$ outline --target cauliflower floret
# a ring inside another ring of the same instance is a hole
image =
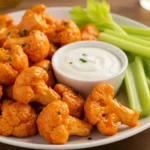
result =
[[[48,58],[49,59],[50,59],[51,61],[52,57],[56,51],[57,49],[57,47],[51,43],[50,42],[50,46]]]
[[[43,61],[36,63],[32,66],[35,66],[40,67],[44,69],[47,73],[49,77],[47,82],[47,86],[49,86],[53,88],[55,84],[55,81],[52,68],[51,62],[48,60],[43,60]]]
[[[28,59],[27,55],[24,53],[22,48],[18,45],[13,45],[10,50],[6,50],[2,48],[0,48],[0,84],[5,85],[9,85],[13,84],[15,80],[18,75],[18,73],[19,73],[29,66]]]
[[[73,90],[73,89],[62,84],[56,84],[54,88],[55,91],[62,97],[62,101],[66,102],[69,108],[70,115],[80,119],[83,119],[84,115],[84,100],[82,96]]]
[[[8,100],[4,100],[2,104],[2,114],[0,117],[0,135],[6,136],[13,135],[19,137],[24,137],[31,136],[35,135],[37,131],[36,124],[36,120],[37,116],[34,110],[30,105],[26,104],[22,104],[18,102],[13,102]]]
[[[13,25],[13,20],[9,15],[5,14],[0,14],[0,29],[3,28],[8,27],[12,25]]]
[[[13,89],[13,96],[15,100],[21,102],[25,104],[27,104],[32,101],[35,101],[40,103],[44,105],[46,105],[55,100],[59,100],[61,99],[59,95],[51,88],[46,85],[46,83],[48,80],[48,76],[47,72],[43,69],[42,68],[33,66],[33,67],[28,68],[23,71],[23,72],[19,74],[14,84]]]
[[[82,121],[76,118],[69,116],[69,109],[66,103],[58,100],[59,101],[56,101],[52,102],[45,107],[41,112],[37,120],[37,125],[40,135],[44,137],[48,142],[55,144],[62,144],[66,143],[69,137],[69,135],[88,136],[90,133],[91,128],[92,130],[92,125],[84,121]]]
[[[84,108],[85,115],[87,119],[91,124],[96,125],[97,125],[98,130],[103,134],[106,135],[114,135],[117,131],[118,127],[117,122],[120,122],[129,126],[132,127],[136,126],[138,121],[139,116],[139,112],[134,111],[126,107],[125,107],[115,100],[113,99],[114,95],[114,91],[113,87],[107,84],[100,84],[96,86],[88,97],[85,103]]]
[[[40,31],[36,30],[34,30],[30,32],[29,36],[25,37],[17,38],[10,38],[6,40],[4,44],[4,48],[10,48],[12,45],[17,44],[21,46],[22,46],[22,47],[24,51],[28,56],[30,61],[33,62],[37,62],[41,61],[48,56],[49,52],[49,43],[48,39],[44,33]]]
[[[76,41],[80,41],[81,40],[81,36],[80,29],[78,27],[73,21],[69,20],[62,20],[60,26],[57,30],[58,30],[58,37],[59,35],[60,44],[63,45],[71,43]]]
[[[0,46],[4,46],[3,45],[7,38],[19,38],[20,37],[19,33],[19,29],[17,29],[17,26],[11,26],[9,27],[1,28],[0,31]]]
[[[47,24],[45,19],[43,15],[44,15],[45,7],[43,4],[39,4],[34,6],[33,7],[25,12],[20,23],[19,23],[18,27],[22,34],[24,34],[24,31],[28,32],[27,33],[27,34],[33,30],[39,30],[44,32],[47,27]]]
[[[81,36],[82,40],[98,40],[99,31],[97,29],[94,25],[90,24],[88,24],[84,25],[80,30],[81,32]]]

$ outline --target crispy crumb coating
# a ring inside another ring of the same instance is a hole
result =
[[[41,61],[48,56],[49,52],[49,42],[47,36],[42,32],[38,30],[35,30],[31,31],[29,35],[27,37],[13,38],[9,38],[5,41],[4,46],[4,48],[9,48],[13,45],[16,44],[22,46],[22,47],[24,51],[28,56],[29,60],[32,62],[37,62]]]
[[[27,104],[32,101],[35,101],[40,103],[44,105],[46,105],[53,101],[61,99],[59,95],[51,88],[46,85],[46,84],[48,80],[48,75],[46,71],[42,68],[34,66],[26,69],[21,73],[20,73],[15,82],[13,88],[13,96],[15,100],[21,102],[25,104]]]
[[[45,59],[45,60],[39,62],[34,64],[33,66],[35,66],[43,68],[47,73],[49,77],[47,82],[47,86],[49,86],[53,88],[55,84],[55,81],[53,72],[52,65],[50,61]]]
[[[94,25],[90,24],[87,24],[85,25],[80,29],[81,33],[81,39],[84,40],[98,40],[99,31],[98,30]]]
[[[2,104],[2,114],[0,117],[0,135],[7,136],[13,135],[19,137],[26,137],[35,135],[37,133],[36,120],[37,116],[34,110],[31,106],[27,104],[23,104],[18,102],[13,102],[9,100],[4,100]]]
[[[61,84],[56,84],[54,88],[55,91],[62,97],[62,101],[67,103],[67,104],[69,108],[70,115],[77,118],[82,119],[83,119],[84,115],[84,100],[82,96],[83,95],[81,95],[73,90],[73,89],[65,85]]]
[[[117,131],[118,127],[117,122],[122,122],[120,123],[125,124],[131,127],[133,127],[137,125],[139,116],[139,112],[135,111],[132,110],[122,105],[114,99],[113,100],[114,95],[114,91],[113,87],[108,84],[100,84],[96,86],[88,97],[85,103],[84,108],[85,116],[90,123],[94,125],[97,125],[98,130],[103,134],[106,135],[114,135]]]
[[[2,48],[0,48],[0,84],[4,85],[8,85],[13,84],[15,80],[19,73],[23,71],[26,68],[28,68],[29,64],[27,55],[24,52],[22,48],[18,45],[13,45],[10,50],[6,50]]]
[[[55,101],[47,105],[41,112],[37,120],[37,124],[40,135],[44,137],[49,143],[58,144],[65,144],[67,141],[69,137],[69,135],[88,136],[90,133],[91,128],[92,130],[92,125],[84,121],[82,121],[74,117],[69,116],[69,109],[66,103],[58,100],[59,101]]]

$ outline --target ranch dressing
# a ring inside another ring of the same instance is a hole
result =
[[[102,80],[112,76],[119,72],[121,69],[122,64],[121,63],[117,56],[116,56],[110,52],[107,51],[99,48],[94,48],[90,47],[92,48],[79,48],[66,51],[60,55],[58,62],[58,69],[65,75],[71,78],[75,79],[92,81],[93,80],[98,80],[102,79]]]

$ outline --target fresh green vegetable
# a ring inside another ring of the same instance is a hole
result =
[[[138,35],[130,34],[131,36],[139,38],[150,42],[150,37],[140,36]]]
[[[73,7],[72,11],[70,12],[72,20],[80,27],[86,24],[94,24],[99,30],[103,29],[108,28],[118,31],[124,34],[126,34],[122,28],[115,22],[114,22],[110,13],[110,5],[104,0],[101,1],[103,2],[99,2],[96,0],[87,0],[86,10],[80,7]]]
[[[148,41],[146,41],[142,39],[135,37],[133,37],[129,35],[125,35],[121,33],[113,31],[114,30],[107,29],[105,30],[104,31],[104,32],[116,37],[129,41],[135,43],[146,46],[150,48],[150,42]]]
[[[120,25],[121,28],[128,33],[131,34],[142,36],[146,37],[150,37],[150,29],[146,28],[142,28],[129,26],[125,25]]]
[[[129,104],[130,108],[136,110],[140,112],[140,116],[143,117],[145,117],[149,115],[150,111],[150,94],[147,82],[145,75],[144,68],[142,63],[142,59],[138,56],[136,56],[135,59],[135,61],[129,64],[127,70],[126,69],[125,82],[126,89],[127,91]]]
[[[108,34],[106,33],[100,33],[99,40],[113,44],[113,45],[117,46],[122,49],[128,52],[138,55],[143,56],[149,58],[150,58],[150,47],[142,46],[144,45],[137,44],[133,42],[131,42],[127,40],[122,39]]]

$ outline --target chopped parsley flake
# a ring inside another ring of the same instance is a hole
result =
[[[35,33],[35,30],[32,30],[32,33]]]
[[[27,30],[25,28],[23,31],[23,36],[26,36],[27,34]]]
[[[25,44],[22,44],[22,48],[25,47]]]
[[[81,58],[79,59],[82,63],[86,63],[87,61],[85,59]]]
[[[91,136],[90,138],[89,136],[88,140],[92,140]]]
[[[81,54],[84,56],[88,56],[88,55],[84,53],[85,54]]]
[[[8,57],[8,61],[12,61],[12,58],[10,57]]]
[[[64,24],[65,25],[67,25],[69,23],[65,21]]]
[[[61,114],[59,110],[58,113],[59,116]]]
[[[48,67],[43,68],[47,71],[50,71],[52,69]]]
[[[42,36],[43,36],[42,32],[41,35]]]
[[[8,32],[7,35],[9,36],[11,32]]]
[[[69,63],[72,64],[72,62]]]

